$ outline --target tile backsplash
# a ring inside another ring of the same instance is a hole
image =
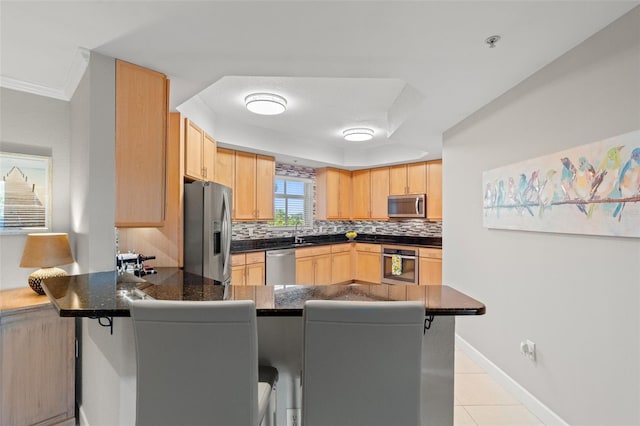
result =
[[[422,219],[396,219],[387,221],[314,221],[313,226],[298,229],[298,236],[345,233],[350,230],[361,233],[387,235],[421,236],[428,237],[441,237],[442,229],[442,222],[432,222]],[[232,240],[239,240],[286,237],[293,236],[293,231],[290,227],[284,229],[277,227],[270,226],[268,222],[234,222],[232,228]],[[281,176],[297,177],[315,180],[315,169],[282,163],[276,163],[275,174]]]
[[[387,235],[421,236],[428,237],[441,237],[442,227],[442,222],[431,222],[419,219],[406,219],[404,220],[380,221],[314,221],[313,227],[302,228],[297,231],[299,236],[344,233],[348,231],[354,231],[361,233]],[[271,226],[266,222],[234,222],[232,228],[232,240],[239,240],[286,237],[294,236],[291,228],[284,229]]]

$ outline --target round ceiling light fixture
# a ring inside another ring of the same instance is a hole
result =
[[[245,97],[245,105],[248,110],[254,113],[264,115],[275,115],[283,113],[287,107],[287,101],[284,97],[270,93],[254,93]]]
[[[343,131],[343,136],[345,140],[349,141],[358,142],[372,140],[374,131],[369,128],[351,128]]]

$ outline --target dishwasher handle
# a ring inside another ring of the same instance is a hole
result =
[[[295,249],[288,249],[284,250],[280,250],[266,251],[266,256],[269,257],[279,257],[288,256],[294,254],[295,254]]]

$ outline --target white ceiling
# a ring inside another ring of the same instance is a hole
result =
[[[209,1],[37,2],[1,0],[0,5],[0,85],[69,100],[81,75],[88,49],[164,72],[171,80],[171,107],[192,117],[224,145],[259,152],[273,152],[279,160],[314,166],[326,164],[354,168],[441,157],[441,133],[639,4],[635,1],[374,1],[285,1],[227,2]],[[274,91],[288,98],[288,110],[280,116],[259,116],[244,110],[243,97],[254,91]],[[363,125],[376,130],[371,143],[349,143],[340,139],[342,129]],[[491,50],[484,40],[497,33],[503,39]]]

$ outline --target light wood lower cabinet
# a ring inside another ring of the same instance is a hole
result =
[[[75,324],[73,318],[61,318],[53,307],[49,303],[23,309],[3,310],[0,320],[0,330],[1,342],[0,346],[2,407],[0,425],[14,425],[75,424],[75,348]],[[0,297],[4,297],[7,293],[1,292]]]
[[[305,285],[322,285],[331,284],[332,276],[332,269],[331,246],[320,246],[316,247],[300,248],[296,249],[296,284]]]
[[[381,246],[377,244],[355,243],[355,279],[357,282],[380,283],[381,277]]]
[[[419,251],[420,260],[419,267],[419,285],[442,285],[442,250],[434,248],[420,248]]]
[[[337,244],[331,246],[331,284],[351,283],[354,277],[353,268],[353,243],[349,243],[347,244]]]
[[[239,254],[232,255],[232,274],[231,281],[232,285],[242,286],[247,285],[265,285],[265,252],[251,252],[253,253]]]

